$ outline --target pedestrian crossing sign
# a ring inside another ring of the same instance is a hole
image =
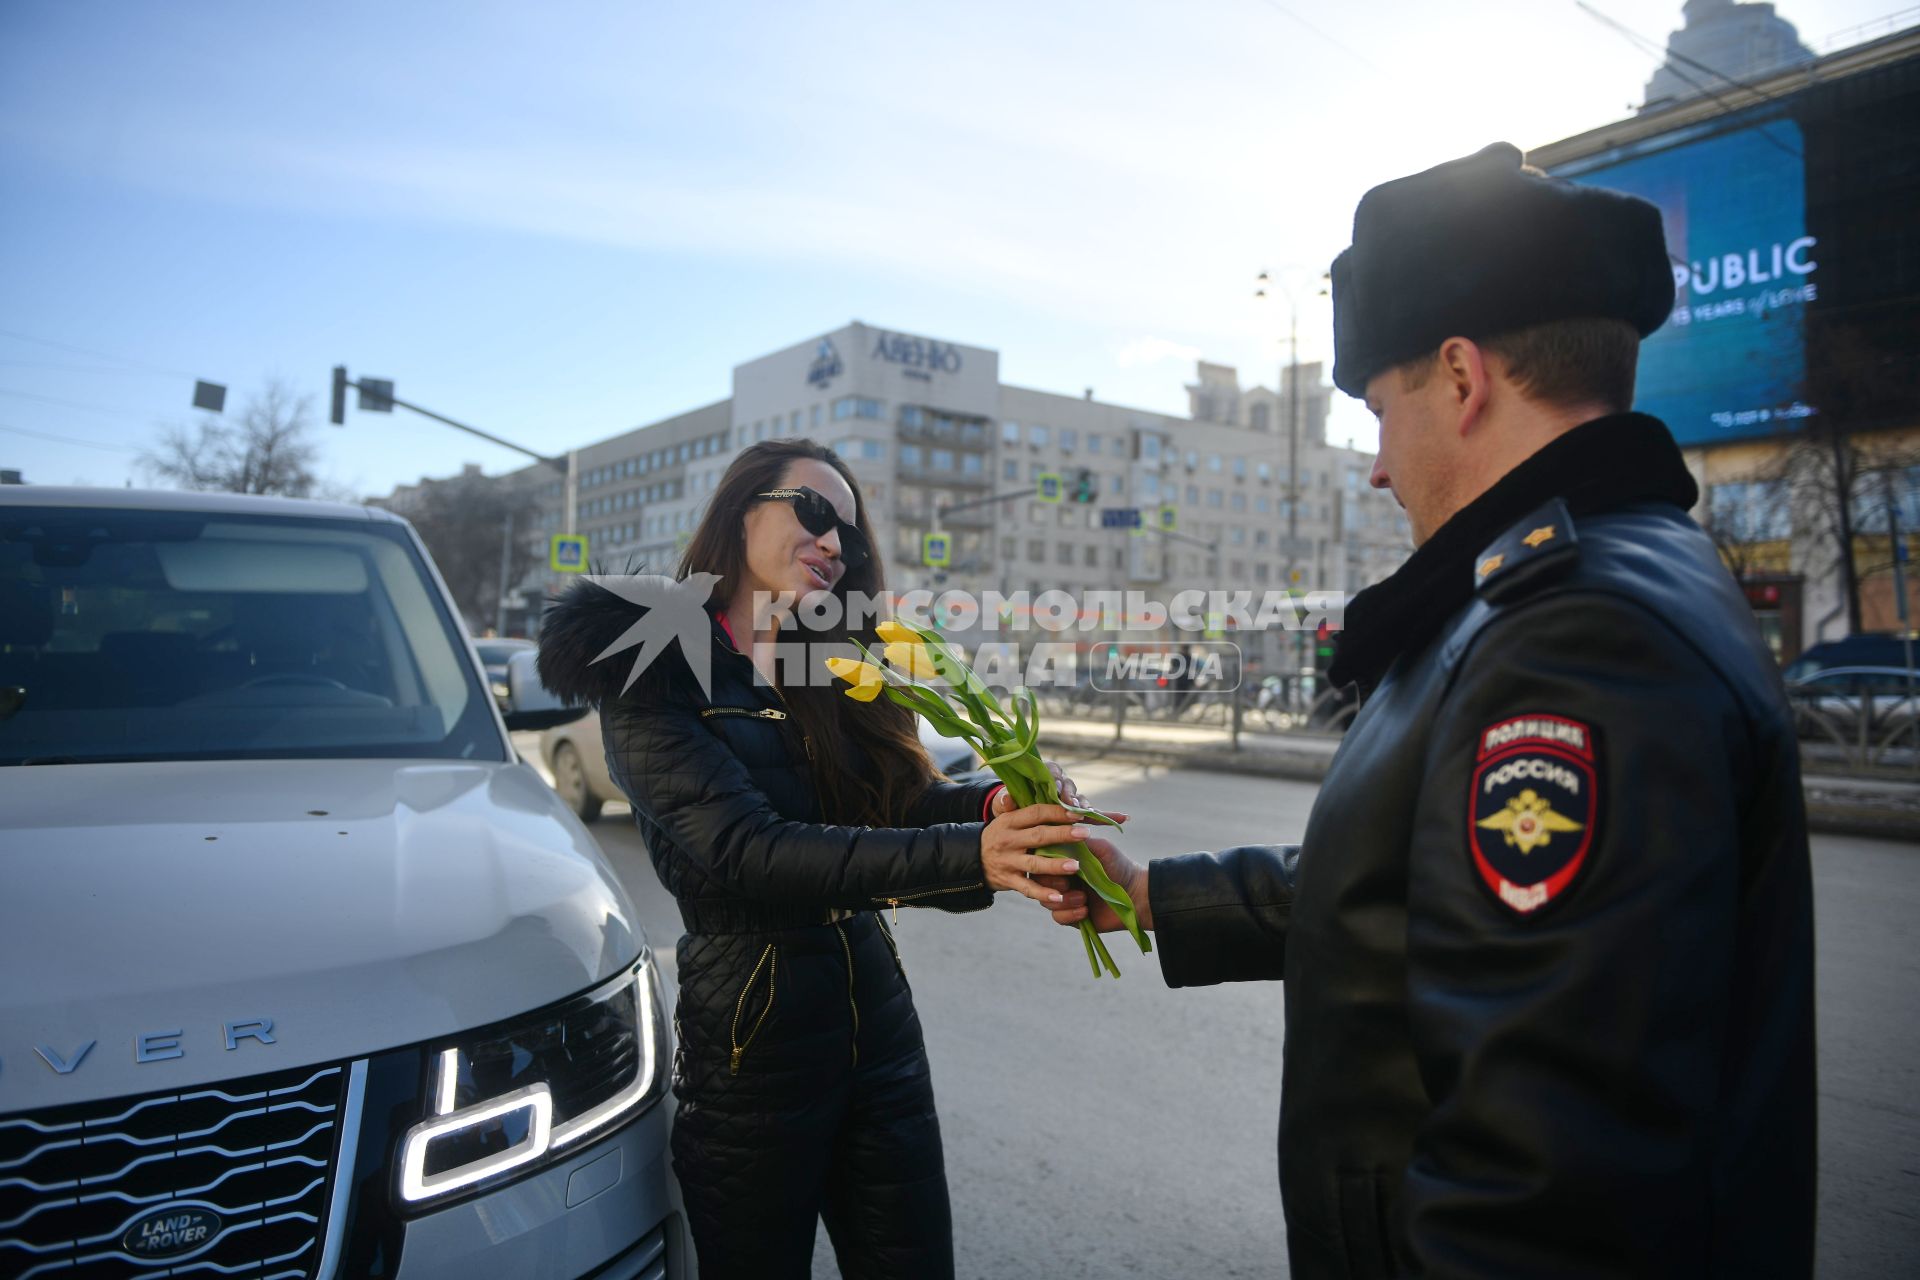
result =
[[[922,545],[923,553],[923,564],[932,567],[948,567],[950,560],[951,541],[950,535],[943,533],[928,533],[923,535]]]
[[[1042,473],[1036,476],[1037,489],[1036,500],[1052,503],[1059,503],[1062,499],[1064,484],[1063,477],[1057,473]]]
[[[551,570],[564,573],[584,573],[587,567],[588,539],[585,535],[554,534],[550,541],[549,564]]]

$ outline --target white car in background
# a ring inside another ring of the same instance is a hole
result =
[[[610,778],[598,715],[590,712],[581,719],[547,729],[541,736],[539,750],[559,797],[584,823],[597,820],[607,802],[625,804],[626,798]],[[953,778],[976,767],[978,756],[966,741],[939,734],[923,719],[916,717],[920,740],[940,774]]]

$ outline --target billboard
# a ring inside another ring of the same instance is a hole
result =
[[[1628,192],[1653,202],[1662,212],[1677,293],[1673,315],[1642,347],[1636,407],[1665,420],[1682,446],[1792,431],[1814,412],[1806,399],[1805,313],[1818,298],[1821,245],[1808,231],[1803,135],[1793,120],[1777,119],[1704,136],[1695,130],[1650,140],[1625,157],[1612,153],[1558,166],[1552,172],[1574,181]]]

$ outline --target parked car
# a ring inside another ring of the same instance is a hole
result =
[[[1907,643],[1898,635],[1879,633],[1862,633],[1812,646],[1785,666],[1782,677],[1790,684],[1804,680],[1817,672],[1840,666],[1902,668],[1908,665]],[[1920,657],[1920,639],[1913,642],[1916,659]]]
[[[483,666],[492,694],[504,710],[507,706],[509,697],[508,676],[508,661],[515,653],[533,651],[537,648],[532,640],[512,638],[475,638],[473,644]]]
[[[1833,740],[1839,743],[1858,743],[1863,729],[1869,746],[1880,745],[1903,730],[1910,731],[1920,705],[1920,672],[1911,672],[1903,667],[1869,666],[1838,666],[1819,670],[1786,686],[1802,738]]]
[[[502,717],[440,577],[411,526],[385,511],[326,503],[217,495],[5,486],[0,496],[0,1276],[621,1277],[684,1275],[684,1232],[669,1200],[665,1089],[671,1046],[659,982],[632,904],[587,831],[511,748],[508,727],[542,728],[578,713],[527,698]]]
[[[540,736],[540,755],[553,779],[554,789],[566,806],[584,822],[597,821],[606,802],[625,802],[625,797],[610,777],[597,714],[589,713],[577,720],[550,728]],[[940,774],[955,778],[973,769],[979,760],[971,745],[964,740],[939,734],[923,719],[918,720],[919,738]]]

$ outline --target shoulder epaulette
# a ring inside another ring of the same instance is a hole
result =
[[[1511,599],[1567,571],[1578,558],[1578,542],[1574,526],[1564,502],[1557,497],[1517,522],[1478,555],[1474,569],[1475,591],[1483,597],[1495,601]]]

